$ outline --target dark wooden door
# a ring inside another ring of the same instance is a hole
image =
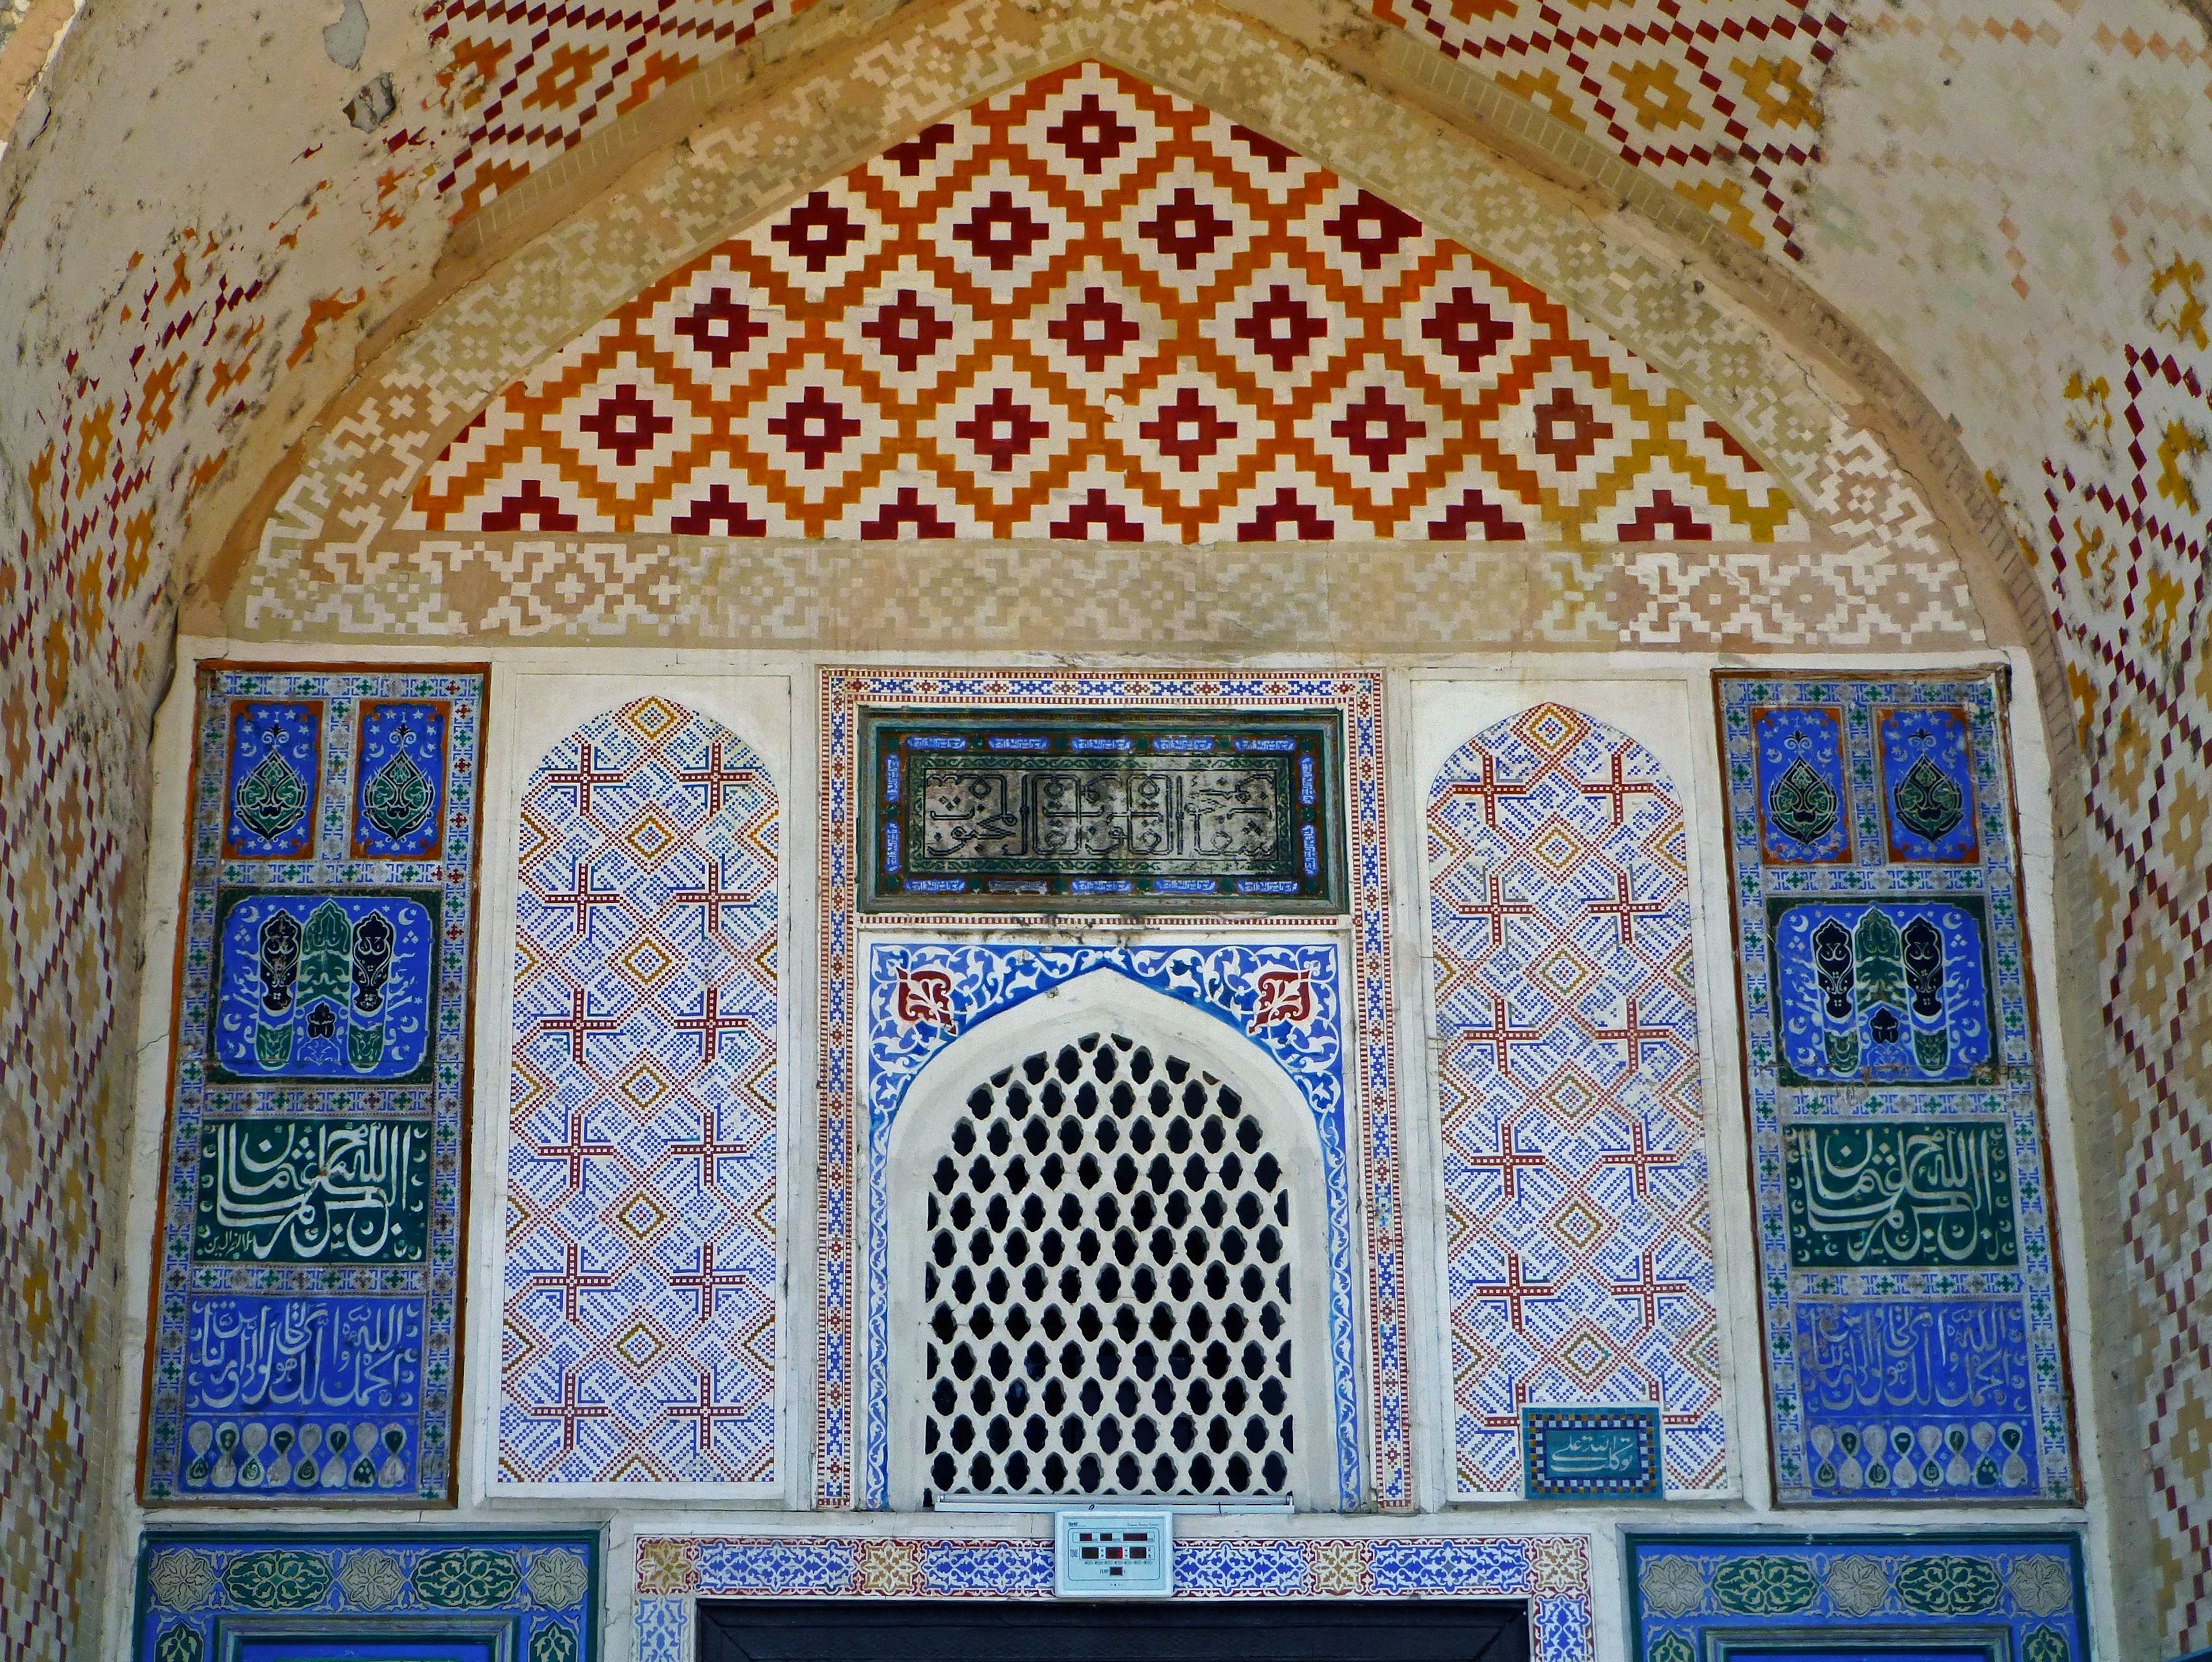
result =
[[[1528,1662],[1530,1654],[1526,1610],[1519,1603],[1461,1600],[1298,1600],[1112,1602],[766,1598],[700,1604],[697,1662]]]

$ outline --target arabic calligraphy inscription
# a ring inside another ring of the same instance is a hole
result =
[[[1857,1121],[1837,1124],[1799,1122],[1788,1128],[1786,1192],[1792,1265],[1802,1268],[2011,1267],[2019,1261],[2008,1129],[2002,1122]]]
[[[203,1127],[193,1249],[197,1259],[233,1262],[397,1264],[422,1262],[428,1245],[431,1128],[419,1120],[342,1120],[286,1118],[215,1121]]]

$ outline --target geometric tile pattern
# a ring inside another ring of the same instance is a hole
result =
[[[599,1532],[512,1530],[465,1532],[414,1528],[348,1533],[149,1531],[139,1545],[131,1662],[187,1662],[222,1656],[261,1662],[276,1654],[319,1662],[398,1654],[448,1662],[595,1662],[599,1647],[601,1542]]]
[[[1967,1535],[1848,1535],[1788,1538],[1742,1535],[1629,1535],[1626,1539],[1633,1662],[1692,1662],[1723,1653],[1770,1662],[1850,1655],[1894,1657],[1904,1662],[2089,1662],[2089,1625],[2080,1539],[2069,1533],[1995,1532]]]
[[[1346,1055],[1340,999],[1342,949],[1334,943],[1221,946],[1194,939],[1169,946],[1122,947],[870,943],[866,949],[865,1052],[869,1064],[862,1228],[866,1345],[864,1350],[863,1494],[868,1506],[886,1505],[893,1381],[889,1378],[890,1282],[895,1262],[890,1229],[889,1156],[891,1133],[910,1083],[934,1055],[983,1022],[1102,969],[1203,1012],[1257,1046],[1293,1081],[1312,1114],[1326,1216],[1326,1260],[1294,1250],[1286,1255],[1294,1286],[1314,1287],[1310,1270],[1325,1263],[1330,1409],[1338,1506],[1353,1511],[1362,1503],[1354,1263],[1374,1249],[1370,1223],[1363,1227],[1357,1249],[1349,1190]]]
[[[467,219],[536,167],[556,161],[597,123],[625,115],[709,59],[724,55],[752,39],[760,28],[805,11],[815,0],[669,0],[652,7],[622,12],[578,4],[530,4],[522,0],[431,0],[422,15],[431,40],[451,62],[465,128],[436,188],[452,220]]]
[[[1987,670],[1881,676],[1723,672],[1717,679],[1728,799],[1775,1480],[1783,1501],[2073,1501],[2077,1483],[2038,1071],[2001,676]]]
[[[145,1501],[247,1504],[435,1503],[449,1499],[459,1362],[454,1343],[464,1279],[459,1247],[481,725],[487,676],[478,665],[419,667],[204,666],[198,677],[187,870],[140,1482]]]
[[[848,538],[1047,538],[1144,542],[1418,540],[1655,542],[1801,540],[1806,524],[1777,481],[1688,397],[1532,287],[1273,140],[1092,61],[1050,73],[939,122],[655,283],[492,401],[420,477],[399,528],[433,531],[552,531]]]
[[[2204,1043],[2203,981],[2212,967],[2212,525],[2202,460],[2212,411],[2203,281],[2177,254],[2137,287],[2166,340],[2126,343],[2103,374],[2083,370],[2065,389],[2070,446],[2042,464],[2046,578],[2082,744],[2089,797],[2086,828],[2097,854],[2098,992],[2113,1086],[2128,1128],[2124,1171],[2130,1189],[2121,1226],[2148,1336],[2142,1360],[2142,1410],[2160,1571],[2170,1591],[2167,1648],[2180,1653],[2212,1643],[2212,1324],[2203,1269],[2212,1259],[2212,1217],[2202,1176],[2212,1162],[2212,1049]]]
[[[869,1476],[856,1444],[855,1254],[861,1246],[856,1196],[866,1146],[858,1083],[859,1047],[867,1032],[860,978],[857,819],[861,712],[873,707],[962,708],[988,705],[1106,711],[1175,705],[1198,712],[1275,709],[1340,711],[1346,737],[1346,866],[1350,875],[1348,971],[1352,1166],[1369,1222],[1358,1271],[1364,1278],[1371,1495],[1385,1511],[1411,1507],[1403,1214],[1388,899],[1382,676],[1374,671],[1155,671],[1135,673],[941,668],[923,671],[827,666],[820,673],[819,1141],[818,1215],[822,1221],[817,1322],[817,1504],[850,1507],[865,1493]],[[988,914],[872,915],[869,923],[890,927],[990,921]],[[1294,916],[1263,918],[1247,926],[1261,931],[1314,925]],[[1169,918],[1157,925],[1170,929],[1208,920]]]
[[[775,788],[759,757],[719,725],[656,694],[588,721],[552,749],[533,772],[520,807],[498,1478],[501,1483],[769,1483],[775,1475],[779,825]]]
[[[1176,1542],[1175,1599],[1486,1598],[1525,1601],[1528,1614],[1531,1662],[1593,1662],[1589,1538],[1577,1535],[1452,1537],[1237,1538]],[[758,1598],[1044,1598],[1053,1596],[1053,1545],[1038,1539],[882,1539],[853,1536],[719,1537],[641,1536],[637,1542],[635,1655],[638,1662],[681,1662],[695,1653],[695,1605],[699,1599]]]
[[[1788,0],[1705,0],[1686,6],[1665,0],[1562,0],[1540,6],[1531,0],[1364,0],[1377,18],[1429,39],[1442,53],[1486,75],[1504,89],[1590,137],[1716,216],[1751,246],[1801,258],[1790,193],[1820,159],[1821,99],[1830,68],[1849,27],[1844,8]]]
[[[1545,702],[1486,731],[1453,753],[1429,793],[1430,912],[1444,1162],[1455,1494],[1465,1499],[1518,1493],[1522,1483],[1522,1418],[1534,1408],[1657,1409],[1666,1489],[1675,1493],[1718,1489],[1725,1478],[1726,1447],[1682,810],[1665,768],[1637,742],[1566,706]]]

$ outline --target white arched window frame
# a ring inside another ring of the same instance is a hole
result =
[[[870,955],[869,1119],[863,1128],[866,1206],[861,1259],[868,1343],[863,1353],[869,1500],[899,1509],[919,1506],[926,1481],[922,1283],[930,1174],[976,1085],[1028,1057],[1094,1034],[1121,1034],[1161,1054],[1175,1054],[1234,1088],[1283,1166],[1291,1196],[1292,1415],[1304,1427],[1291,1461],[1291,1491],[1302,1508],[1332,1510],[1358,1504],[1360,1368],[1348,1172],[1348,1114],[1341,1036],[1341,955],[1336,946],[1127,949],[1000,949],[877,943]],[[927,1059],[912,1065],[915,1028],[897,1018],[901,971],[910,990],[941,962],[962,958],[970,988],[991,984],[971,955],[996,953],[1024,991],[992,1004],[972,1026],[948,1010],[960,1030],[947,1040],[940,1027],[922,1026]],[[1263,1023],[1256,1039],[1237,1010],[1237,970],[1284,974],[1294,961],[1318,974],[1312,1034],[1301,1037],[1293,1023]],[[1278,1056],[1290,1047],[1306,1077],[1295,1079]],[[1136,978],[1142,974],[1185,993],[1174,997]]]

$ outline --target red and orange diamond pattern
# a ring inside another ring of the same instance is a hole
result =
[[[1079,538],[1152,542],[1409,540],[1769,541],[1803,537],[1806,526],[1778,482],[1690,399],[1531,287],[1261,135],[1092,62],[1040,77],[924,130],[650,288],[491,403],[419,479],[404,527],[435,531],[559,531],[827,538]]]

